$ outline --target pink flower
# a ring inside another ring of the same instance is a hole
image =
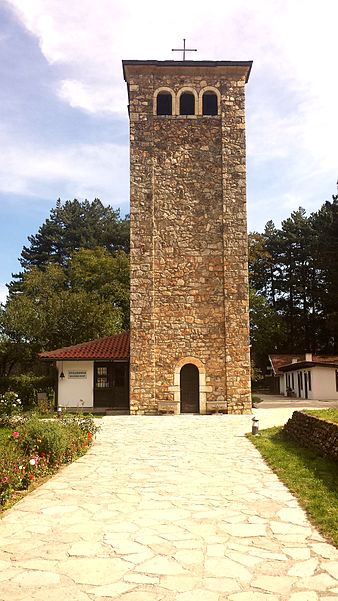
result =
[[[18,439],[20,435],[21,434],[17,431],[13,431],[15,432],[12,432],[12,436],[14,439]]]

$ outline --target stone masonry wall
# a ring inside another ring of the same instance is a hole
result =
[[[306,447],[315,448],[333,459],[338,460],[338,424],[328,422],[318,417],[297,411],[295,411],[284,427],[284,432],[287,437]]]
[[[130,404],[132,413],[156,413],[158,401],[173,401],[174,368],[183,357],[194,357],[204,364],[206,375],[206,400],[227,401],[228,413],[251,411],[250,394],[248,309],[247,248],[245,189],[245,151],[244,80],[221,80],[211,69],[203,75],[181,75],[179,71],[171,75],[140,72],[130,79],[131,203],[131,361]],[[198,91],[207,85],[218,87],[221,93],[221,116],[153,116],[153,96],[156,89],[165,86],[177,91],[187,84]]]

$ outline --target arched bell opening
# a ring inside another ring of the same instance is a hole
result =
[[[195,115],[195,97],[193,93],[189,92],[185,92],[180,95],[180,107],[179,114],[182,115]]]
[[[156,114],[160,116],[171,115],[172,115],[173,101],[172,96],[170,93],[166,92],[161,92],[157,94],[156,103]]]
[[[202,113],[203,115],[212,116],[216,116],[218,113],[218,100],[217,95],[213,92],[207,91],[203,94],[202,101]]]

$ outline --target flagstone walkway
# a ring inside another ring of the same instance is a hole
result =
[[[294,498],[269,469],[243,434],[251,429],[251,416],[201,416],[183,415],[156,417],[119,416],[103,418],[97,441],[87,455],[66,468],[7,512],[0,523],[0,600],[5,601],[106,601],[110,599],[122,601],[332,601],[338,598],[338,552],[313,529]],[[270,409],[258,411],[263,426],[285,421],[291,410]]]

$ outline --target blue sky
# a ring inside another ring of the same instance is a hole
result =
[[[262,230],[267,220],[272,219],[278,224],[300,205],[312,212],[335,193],[338,174],[337,66],[336,35],[338,4],[332,0],[227,0],[216,0],[207,9],[204,3],[172,1],[165,17],[153,0],[136,1],[132,0],[46,0],[3,0],[0,4],[0,95],[2,158],[0,165],[0,300],[4,298],[5,284],[19,268],[17,259],[28,235],[33,234],[47,217],[57,198],[98,198],[127,213],[129,197],[127,100],[121,65],[121,59],[172,59],[171,48],[178,46],[184,36],[198,51],[192,58],[219,60],[253,60],[254,64],[247,90],[248,207],[249,229]]]

